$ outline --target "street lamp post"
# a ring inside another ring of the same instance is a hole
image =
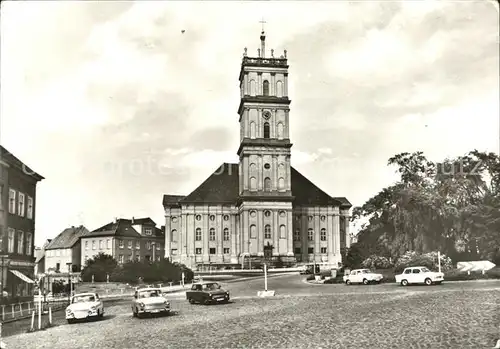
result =
[[[1,297],[2,301],[4,297],[3,295],[3,292],[5,287],[4,282],[4,268],[5,266],[4,259],[8,257],[8,255],[0,255],[0,257],[2,261],[1,281]]]
[[[71,267],[72,263],[71,262],[67,262],[69,263],[66,263],[68,267],[68,283],[69,289],[68,298],[68,302],[72,301],[71,300],[71,290],[72,286],[71,279]]]

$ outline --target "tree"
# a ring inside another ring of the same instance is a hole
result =
[[[93,258],[87,260],[83,269],[81,272],[81,277],[84,282],[92,281],[92,276],[94,276],[94,282],[103,282],[107,281],[107,275],[111,276],[117,267],[118,263],[113,257],[104,253],[100,253]]]

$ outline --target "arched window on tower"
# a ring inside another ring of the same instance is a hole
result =
[[[285,225],[280,225],[280,239],[285,239],[286,237],[286,229]]]
[[[250,228],[250,238],[252,238],[253,239],[257,237],[256,227],[255,225],[251,225]]]
[[[264,180],[264,191],[271,191],[271,179],[268,177],[267,176]]]
[[[251,79],[249,84],[250,90],[250,94],[251,96],[255,96],[256,94],[256,85],[255,80]]]
[[[280,190],[284,190],[285,188],[285,181],[283,177],[280,177],[278,180],[278,189]]]
[[[269,137],[270,139],[270,126],[268,122],[265,122],[264,125],[264,138],[268,139]]]
[[[250,180],[250,190],[254,191],[257,190],[257,181],[256,177],[251,177]]]
[[[276,86],[276,96],[279,97],[283,97],[283,85],[282,81],[277,81]]]
[[[284,127],[283,123],[279,122],[277,125],[277,138],[279,139],[283,139],[284,135]]]
[[[255,139],[256,137],[256,126],[255,122],[251,121],[253,122],[250,122],[250,137],[251,139]]]
[[[266,80],[264,80],[263,85],[263,95],[265,96],[269,96],[269,82]]]

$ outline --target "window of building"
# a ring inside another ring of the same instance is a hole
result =
[[[178,236],[176,228],[175,230],[174,228],[171,232],[171,241],[173,242],[177,242]]]
[[[223,250],[223,254],[227,254],[226,255],[230,253],[230,249],[228,248],[224,248]]]
[[[139,262],[140,262],[141,258],[140,255],[137,255],[136,257],[136,261]]]
[[[294,235],[294,241],[298,241],[302,240],[300,238],[300,230],[295,230]]]
[[[271,216],[271,212],[268,210],[267,209],[264,213],[265,217],[270,217]]]
[[[224,215],[223,217],[224,221],[228,221],[229,219],[229,215]]]
[[[145,228],[144,233],[145,231],[145,235],[152,235],[153,231],[152,228]]]
[[[210,215],[209,219],[212,221],[216,220],[215,219],[215,215]]]
[[[124,262],[124,256],[125,255],[121,254],[120,253],[119,258],[118,260],[120,264],[123,264]]]
[[[111,240],[109,239],[107,239],[107,249],[111,249]]]
[[[158,242],[154,244],[156,245],[156,250],[161,250],[162,246],[160,242],[159,244]]]
[[[320,217],[321,221],[325,221],[326,220],[326,216],[323,215]]]
[[[267,176],[264,180],[264,190],[267,191],[271,191],[271,179],[268,177]]]
[[[294,250],[294,254],[301,254],[301,248],[299,247],[295,247]]]
[[[254,238],[258,237],[257,236],[256,226],[255,225],[251,225],[250,228],[250,238],[254,239]]]
[[[145,258],[146,261],[151,261],[151,256],[150,255],[146,255]]]
[[[14,214],[16,213],[16,191],[12,189],[9,189],[9,213]]]
[[[151,241],[147,241],[146,244],[146,246],[147,250],[151,250]]]
[[[178,222],[177,221],[177,217],[173,216],[172,218],[171,216],[171,221],[174,223]]]
[[[277,125],[277,138],[279,139],[283,139],[284,137],[284,127],[283,123],[279,122]]]
[[[28,195],[27,202],[27,218],[29,219],[33,219],[33,205],[33,198],[29,196]]]
[[[209,233],[209,237],[210,241],[215,241],[215,230],[214,228],[210,228]]]
[[[216,248],[210,248],[209,250],[209,254],[214,255],[212,254],[216,254]]]
[[[26,234],[26,255],[31,255],[32,253],[32,234],[28,232]]]
[[[264,231],[264,238],[267,239],[271,239],[272,237],[271,231],[271,227],[268,223],[266,226],[265,224]]]
[[[156,259],[158,262],[161,261],[161,256],[159,255],[155,257],[157,258]]]
[[[266,80],[264,80],[263,83],[263,95],[265,96],[269,96],[269,82]]]
[[[278,189],[280,190],[284,190],[285,188],[285,181],[283,177],[280,177],[278,180]]]
[[[281,239],[285,239],[286,237],[286,226],[284,225],[280,225],[280,237]]]
[[[195,241],[201,241],[202,239],[202,237],[201,228],[196,228],[195,235]]]
[[[320,232],[320,239],[321,241],[325,241],[327,240],[326,229],[324,228],[322,228]]]
[[[99,240],[99,249],[103,249],[103,240]]]
[[[256,177],[252,176],[251,178],[250,176],[250,190],[257,190],[257,181]]]
[[[175,256],[176,254],[177,256],[177,249],[171,249],[171,255]]]
[[[199,221],[201,220],[201,215],[196,215],[196,220]]]
[[[223,233],[223,237],[224,241],[229,241],[229,230],[228,228],[224,228]]]
[[[22,217],[26,216],[25,215],[25,197],[24,193],[19,192],[18,195],[18,215]]]
[[[119,240],[119,248],[122,249],[124,248],[124,240]]]
[[[313,247],[309,247],[308,250],[308,254],[314,254],[314,248]]]
[[[136,250],[140,250],[141,246],[141,245],[140,241],[136,241]]]
[[[270,126],[268,122],[265,122],[264,125],[264,138],[266,139],[270,138]]]
[[[321,247],[321,254],[326,254],[327,252],[327,248],[325,247]]]
[[[279,97],[283,97],[283,85],[282,80],[281,82],[280,80],[276,82],[276,96]]]
[[[56,271],[59,272],[60,270],[60,263],[56,263]]]
[[[314,232],[312,228],[309,228],[308,231],[308,241],[314,241]]]
[[[92,250],[95,250],[96,248],[96,244],[95,240],[92,240]]]
[[[128,249],[132,249],[133,245],[133,241],[128,241]]]
[[[22,231],[18,231],[17,238],[17,253],[20,254],[24,254],[24,234]]]
[[[84,246],[85,244],[85,250],[88,250],[89,249],[88,242],[89,241],[85,241]]]
[[[202,254],[202,249],[200,248],[196,248],[195,250],[195,254],[200,255]]]

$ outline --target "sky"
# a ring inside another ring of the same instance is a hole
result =
[[[0,140],[2,145],[47,179],[38,184],[36,210],[36,245],[58,234],[67,226],[83,224],[91,231],[119,217],[152,217],[159,226],[164,224],[162,194],[188,194],[224,162],[237,162],[239,86],[238,77],[244,47],[250,56],[257,56],[262,17],[265,21],[266,47],[279,55],[286,49],[289,62],[290,128],[292,147],[292,165],[330,195],[347,197],[355,207],[398,179],[393,168],[387,167],[387,159],[400,152],[423,151],[431,161],[462,155],[474,149],[499,153],[499,35],[498,10],[491,1],[319,2],[215,2],[176,1],[172,2],[55,2],[3,2],[1,9],[1,89]]]

